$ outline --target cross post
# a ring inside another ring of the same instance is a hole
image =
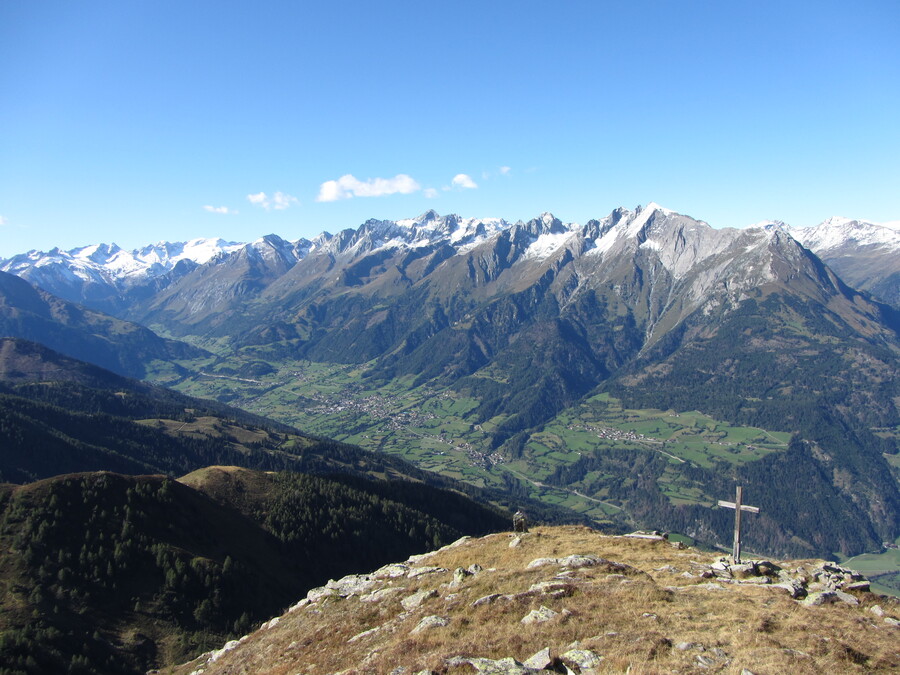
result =
[[[717,502],[719,506],[734,509],[735,513],[734,539],[733,548],[733,559],[735,563],[740,563],[741,543],[741,511],[747,511],[753,513],[759,513],[759,507],[742,505],[742,486],[736,486],[736,497],[735,502],[731,502],[720,500]]]

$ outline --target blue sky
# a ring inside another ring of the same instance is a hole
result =
[[[900,218],[900,3],[893,1],[744,3],[636,0],[631,2],[303,2],[6,0],[0,7],[0,255],[113,241],[128,249],[151,242],[217,236],[244,242],[272,232],[289,239],[356,226],[368,218],[409,218],[431,208],[441,213],[526,220],[546,210],[575,223],[652,201],[720,226],[740,226],[775,218],[796,226],[814,225],[833,214],[884,222]]]

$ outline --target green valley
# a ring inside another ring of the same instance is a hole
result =
[[[597,522],[622,521],[622,500],[611,495],[611,484],[621,482],[621,476],[592,470],[571,481],[561,480],[580,460],[610,452],[650,455],[663,461],[657,483],[673,505],[692,504],[710,506],[722,495],[711,494],[691,473],[746,464],[787,449],[791,434],[750,427],[733,426],[696,411],[630,410],[605,393],[595,395],[566,410],[519,441],[516,455],[502,454],[491,447],[492,432],[506,420],[502,414],[478,424],[472,413],[479,405],[479,400],[430,385],[415,386],[413,377],[398,378],[385,384],[367,379],[367,364],[331,364],[291,360],[266,373],[248,377],[256,359],[243,362],[228,361],[198,369],[196,375],[169,384],[186,394],[217,399],[313,433],[407,459],[420,467],[483,487],[504,487],[551,504],[567,507]]]

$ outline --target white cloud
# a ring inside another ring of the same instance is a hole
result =
[[[423,195],[427,198],[436,198],[439,194],[438,190],[434,188],[427,188],[423,191]]]
[[[315,200],[319,202],[328,202],[357,197],[375,197],[396,194],[410,194],[421,189],[420,184],[407,174],[399,174],[392,178],[377,178],[361,181],[350,174],[346,174],[338,179],[327,181],[321,184],[319,194]]]
[[[298,199],[292,196],[280,192],[276,192],[273,197],[273,204],[272,208],[276,210],[282,210],[286,209],[292,205],[299,203]]]
[[[259,206],[267,210],[284,210],[293,205],[299,204],[299,200],[292,196],[279,191],[274,193],[271,197],[264,192],[247,195],[247,200],[254,205]]]
[[[211,213],[227,215],[230,214],[235,214],[238,212],[232,210],[225,206],[215,207],[211,205],[204,205],[203,208],[206,211]]]
[[[316,199],[317,202],[328,202],[337,201],[341,199],[349,198],[353,195],[347,193],[345,189],[341,187],[339,181],[331,180],[321,184],[319,193]]]
[[[3,226],[8,224],[8,220],[5,217],[1,216],[0,217],[0,226]]]
[[[452,180],[452,186],[468,189],[474,189],[478,187],[474,181],[469,175],[460,173],[455,176]]]
[[[501,166],[499,170],[502,175],[506,175],[510,173],[511,169],[511,167],[507,166]]]

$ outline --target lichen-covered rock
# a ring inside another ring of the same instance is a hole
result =
[[[570,593],[573,587],[571,582],[559,580],[552,580],[533,584],[529,589],[529,592],[535,593],[546,594],[561,592],[564,594]]]
[[[870,591],[870,582],[866,580],[862,581],[854,581],[850,583],[844,585],[843,588],[845,591],[849,591],[866,592]]]
[[[774,588],[783,588],[790,594],[793,599],[797,599],[805,597],[807,595],[807,591],[799,581],[795,580],[788,580],[771,586]]]
[[[580,668],[588,668],[602,665],[603,657],[590,650],[584,649],[572,649],[561,655],[563,663],[570,662],[576,665]]]
[[[766,585],[771,584],[771,579],[767,576],[751,576],[746,578],[742,578],[738,580],[738,583],[752,585]]]
[[[326,587],[334,590],[342,597],[348,597],[351,595],[362,595],[370,591],[373,587],[377,585],[377,580],[370,575],[348,575],[336,581],[331,579],[326,583]]]
[[[732,576],[738,578],[745,578],[758,575],[759,574],[757,566],[753,561],[729,565],[729,570]]]
[[[394,578],[401,577],[407,575],[410,569],[409,565],[402,563],[393,563],[384,566],[373,573],[372,575],[375,579]]]
[[[527,659],[523,664],[525,667],[540,670],[547,669],[552,666],[554,661],[551,655],[550,647],[548,647],[536,653]]]
[[[782,570],[779,566],[768,560],[760,560],[755,562],[759,574],[770,576],[776,575]]]
[[[472,573],[461,567],[455,568],[453,579],[450,585],[457,586],[462,584],[467,577],[472,576]]]
[[[415,578],[426,575],[444,573],[448,572],[447,568],[432,566],[424,566],[422,567],[415,567],[410,569],[407,574],[407,578]]]
[[[564,568],[573,569],[602,565],[617,566],[619,563],[614,563],[595,555],[589,555],[576,554],[561,558],[539,558],[531,561],[526,567],[526,569],[532,569],[548,565],[557,565]]]
[[[855,597],[841,591],[836,591],[827,590],[810,593],[802,602],[808,606],[816,606],[838,602],[843,602],[852,605],[859,605],[859,600]]]
[[[495,660],[484,658],[469,658],[464,661],[475,668],[477,672],[483,675],[528,675],[539,671],[524,665],[511,657]]]
[[[311,603],[315,603],[329,596],[337,596],[338,594],[336,590],[328,587],[317,587],[308,591],[307,598]]]
[[[827,562],[802,566],[789,572],[769,560],[757,560],[737,563],[726,557],[720,557],[700,574],[704,577],[714,577],[724,582],[765,585],[786,590],[795,599],[806,598],[805,605],[815,605],[836,602],[856,603],[846,591],[864,592],[869,590],[869,584],[863,575],[832,562]],[[830,593],[841,593],[834,596]]]
[[[411,632],[413,634],[417,634],[430,629],[444,627],[450,624],[448,618],[435,615],[431,615],[423,618]]]
[[[363,602],[374,603],[383,601],[391,596],[406,590],[404,587],[388,587],[386,588],[378,589],[360,597],[360,601]]]
[[[352,643],[370,636],[376,634],[382,630],[382,626],[377,626],[377,627],[363,631],[349,638],[348,642]]]
[[[521,623],[527,625],[537,623],[542,623],[550,620],[557,616],[559,613],[542,605],[539,609],[531,611],[531,612],[521,619]]]
[[[309,598],[303,598],[298,602],[290,607],[289,606],[288,613],[292,613],[299,610],[308,605],[311,604]]]
[[[426,600],[438,595],[437,591],[432,589],[418,591],[400,601],[405,611],[410,611],[418,607]]]

